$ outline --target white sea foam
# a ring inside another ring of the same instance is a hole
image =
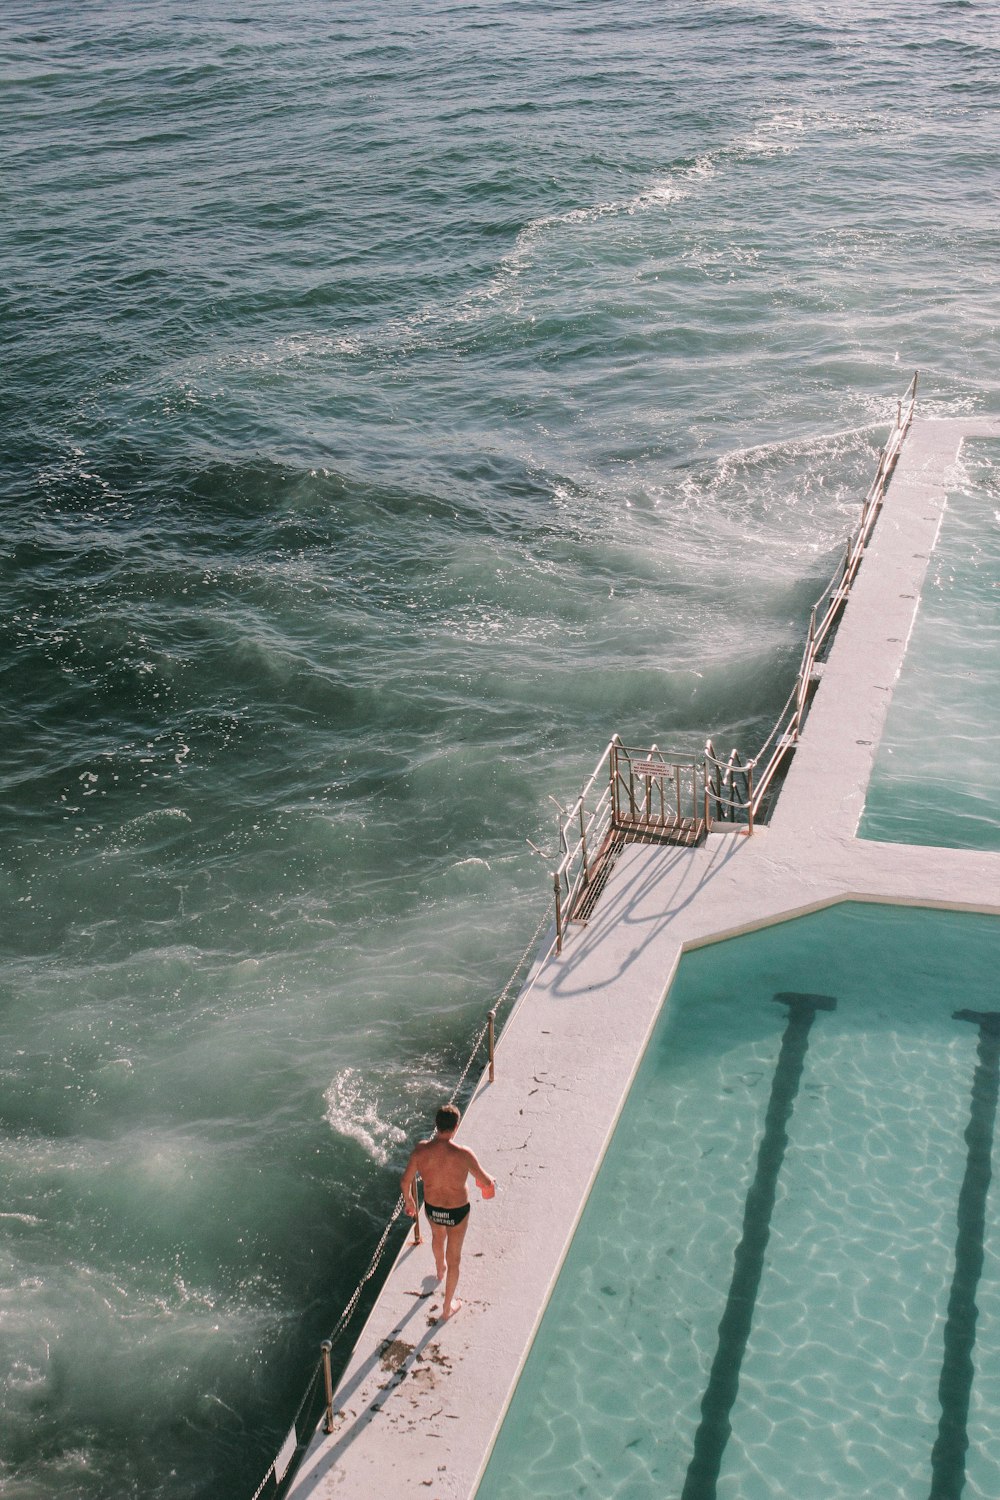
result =
[[[739,156],[750,154],[761,157],[786,154],[797,149],[800,138],[807,129],[807,118],[804,110],[800,108],[787,108],[774,111],[764,116],[747,132],[737,137],[732,146],[725,154]]]
[[[453,1082],[483,1009],[536,925],[548,893],[527,839],[551,846],[550,794],[571,796],[613,730],[718,733],[753,754],[769,696],[781,703],[809,610],[871,478],[878,425],[916,365],[924,417],[983,409],[997,383],[995,243],[979,213],[993,179],[995,55],[989,7],[843,3],[671,8],[626,0],[613,26],[581,33],[577,7],[463,5],[429,31],[402,6],[390,47],[381,10],[341,0],[333,28],[281,26],[272,7],[236,42],[229,24],[149,0],[150,27],[129,28],[126,7],[62,7],[59,27],[12,23],[0,119],[19,180],[17,233],[1,251],[11,317],[4,519],[7,724],[3,778],[4,1026],[4,1334],[18,1317],[18,1375],[59,1364],[58,1425],[39,1446],[37,1392],[16,1400],[0,1435],[2,1484],[43,1495],[252,1494],[259,1450],[233,1439],[231,1407],[258,1431],[274,1418],[267,1361],[284,1357],[319,1302],[335,1313],[357,1280],[349,1249],[340,1287],[317,1248],[345,1230],[308,1170],[316,1146],[333,1196],[378,1200],[415,1118]]]
[[[363,1074],[355,1067],[348,1067],[338,1073],[324,1093],[325,1119],[335,1133],[356,1141],[379,1165],[386,1165],[395,1151],[407,1138],[403,1129],[380,1117],[375,1078],[370,1072]]]

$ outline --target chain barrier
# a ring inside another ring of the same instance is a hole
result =
[[[279,1496],[286,1481],[294,1475],[295,1459],[310,1441],[319,1418],[321,1407],[302,1426],[302,1437],[298,1436],[300,1419],[315,1393],[325,1366],[329,1369],[329,1351],[344,1335],[359,1304],[365,1287],[372,1279],[384,1255],[392,1230],[403,1213],[404,1201],[400,1194],[387,1222],[366,1270],[338,1318],[328,1339],[323,1342],[323,1356],[316,1365],[285,1440],[250,1500],[260,1500],[269,1484],[273,1482],[273,1496]],[[474,1039],[467,1060],[447,1102],[454,1103],[464,1086],[485,1038],[492,1033],[497,1012],[506,1002],[530,955],[535,951],[545,927],[549,925],[553,902],[550,900],[540,921],[483,1025]]]
[[[259,1500],[269,1481],[273,1479],[277,1490],[286,1476],[299,1445],[297,1434],[299,1420],[317,1386],[323,1364],[322,1360],[317,1363],[310,1381],[300,1402],[284,1444],[254,1493],[250,1500]],[[307,1429],[312,1432],[314,1424]]]
[[[476,1056],[483,1041],[489,1033],[497,1012],[506,1001],[529,956],[536,950],[539,939],[544,929],[549,923],[553,902],[550,900],[540,921],[517,963],[507,983],[499,995],[491,1012],[474,1040],[468,1059],[450,1096],[448,1102],[453,1104],[463,1088]]]

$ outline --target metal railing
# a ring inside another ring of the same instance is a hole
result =
[[[742,811],[750,827],[759,819],[786,762],[796,747],[821,670],[820,664],[832,640],[867,548],[905,437],[912,422],[919,373],[915,373],[898,404],[895,423],[880,454],[876,473],[862,504],[858,526],[846,545],[845,554],[830,582],[811,610],[806,642],[795,684],[770,735],[752,760],[741,764],[735,751],[725,764],[717,759],[710,741],[706,751],[710,779],[718,774],[724,782],[729,769],[729,785],[735,787],[742,776],[747,777]],[[738,801],[733,808],[734,816],[740,810]]]
[[[561,952],[565,924],[582,891],[592,883],[597,871],[596,856],[602,851],[612,826],[614,806],[610,771],[612,752],[618,740],[617,734],[608,745],[571,809],[559,809],[565,815],[559,825],[558,834],[562,858],[552,875],[555,907],[556,942],[557,952]]]
[[[385,1225],[364,1273],[340,1314],[329,1336],[321,1342],[319,1359],[315,1364],[285,1439],[250,1499],[278,1500],[285,1494],[320,1421],[326,1433],[333,1431],[335,1391],[333,1349],[342,1341],[353,1322],[366,1288],[375,1276],[393,1239],[393,1230],[404,1214],[404,1200],[400,1194]],[[551,904],[549,904],[511,974],[472,1041],[466,1062],[447,1101],[453,1103],[462,1095],[469,1075],[481,1055],[482,1044],[486,1041],[486,1063],[490,1083],[495,1080],[497,1013],[513,994],[517,981],[532,958],[539,959],[539,942],[550,921]],[[413,1225],[413,1244],[422,1244],[419,1215]],[[530,985],[530,981],[517,997],[522,1000]]]
[[[566,927],[606,869],[613,842],[646,836],[677,842],[696,842],[710,826],[708,793],[704,759],[684,753],[662,752],[657,745],[641,750],[625,746],[618,735],[614,735],[573,805],[562,812],[558,833],[562,859],[552,875],[556,918],[556,952],[561,952]]]
[[[713,812],[713,821],[726,822],[741,822],[745,816],[748,834],[753,833],[755,804],[754,787],[754,775],[756,760],[743,761],[737,749],[733,748],[725,761],[718,757],[712,739],[707,739],[705,748],[706,784],[710,808]]]
[[[861,509],[860,520],[831,581],[811,610],[806,641],[795,683],[772,731],[753,759],[743,760],[735,748],[724,760],[708,738],[702,758],[661,753],[655,745],[648,751],[628,750],[615,734],[573,806],[563,813],[559,829],[561,860],[552,877],[556,911],[556,950],[561,952],[566,927],[606,868],[607,857],[613,837],[680,830],[682,822],[692,824],[690,843],[717,822],[744,824],[750,835],[775,794],[783,768],[797,746],[826,653],[857,575],[914,412],[918,376],[915,372],[897,406],[896,417]]]
[[[626,748],[616,736],[611,743],[610,775],[613,808],[612,821],[615,829],[639,832],[682,832],[692,824],[708,823],[704,761],[678,752],[661,752],[655,744],[648,752]]]

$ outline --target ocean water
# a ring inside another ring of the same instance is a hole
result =
[[[1000,295],[996,274],[1000,21],[988,0],[711,3],[568,0],[210,3],[11,0],[0,19],[4,372],[0,1004],[0,1490],[4,1496],[227,1500],[251,1495],[285,1433],[322,1339],[357,1281],[394,1201],[405,1147],[458,1076],[471,1038],[544,912],[549,876],[525,840],[555,850],[552,797],[571,798],[610,736],[685,748],[710,734],[751,754],[786,697],[812,602],[834,569],[900,393],[919,367],[922,415],[998,410]]]

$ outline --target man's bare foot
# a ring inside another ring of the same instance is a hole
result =
[[[455,1298],[452,1302],[450,1309],[446,1307],[442,1312],[440,1321],[447,1321],[457,1313],[461,1308],[463,1304],[461,1299]]]

